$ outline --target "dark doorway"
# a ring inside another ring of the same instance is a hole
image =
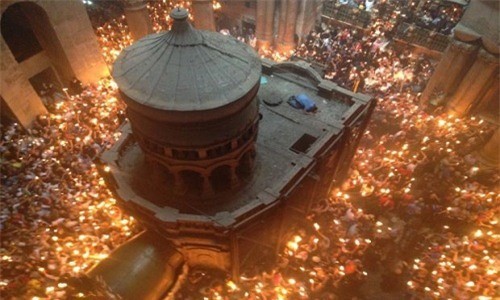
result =
[[[3,126],[6,126],[10,125],[14,123],[19,123],[19,121],[5,101],[3,97],[0,96],[0,121]]]
[[[200,173],[193,171],[189,170],[185,170],[180,172],[182,179],[186,189],[186,193],[188,196],[197,197],[201,195],[202,195],[203,189],[203,184],[204,180],[202,175]]]
[[[53,25],[46,11],[34,2],[26,1],[11,4],[2,15],[1,24],[1,32],[10,50],[15,58],[20,64],[34,55],[39,55],[43,53],[49,60],[50,64],[54,69],[60,80],[64,83],[69,82],[74,75],[74,73]],[[41,72],[47,65],[30,65],[31,74],[35,74]]]
[[[43,48],[37,38],[32,28],[30,21],[22,7],[22,3],[17,3],[8,7],[6,11],[3,13],[1,23],[1,33],[17,62],[21,62],[43,51]]]
[[[48,111],[54,113],[55,106],[56,102],[61,101],[66,99],[60,83],[54,70],[50,67],[45,69],[41,72],[34,76],[28,79],[29,81],[44,104]]]
[[[54,85],[54,86],[57,91],[62,91],[61,85],[58,79],[56,74],[52,68],[46,68],[46,69],[39,73],[29,79],[29,81],[39,96],[42,96],[41,92],[43,89],[43,85],[45,84],[49,85],[50,84]]]

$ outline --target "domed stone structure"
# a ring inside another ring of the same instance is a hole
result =
[[[375,106],[375,101],[369,96],[348,91],[325,79],[306,61],[277,63],[264,59],[260,61],[252,50],[233,38],[214,33],[194,30],[186,21],[187,12],[176,9],[172,14],[174,22],[171,32],[147,36],[125,50],[117,60],[113,73],[127,107],[128,120],[120,128],[120,137],[113,146],[101,155],[100,171],[121,207],[136,218],[148,231],[143,238],[134,239],[89,273],[93,277],[103,277],[112,290],[121,295],[147,294],[136,285],[124,285],[123,282],[146,280],[163,296],[173,283],[165,284],[172,272],[177,272],[182,264],[196,268],[218,269],[229,273],[236,282],[245,270],[267,265],[275,260],[277,251],[288,239],[285,229],[306,221],[316,203],[328,197],[335,179],[339,182],[346,176],[347,170]],[[304,95],[317,107],[314,113],[299,109],[286,102],[295,95]]]
[[[130,120],[133,132],[148,160],[159,163],[173,176],[175,187],[179,194],[204,198],[215,196],[217,191],[221,191],[238,186],[237,168],[251,168],[258,125],[258,102],[256,97],[259,87],[261,68],[260,61],[253,49],[235,39],[214,32],[195,30],[187,20],[188,14],[185,9],[176,8],[172,12],[173,25],[170,31],[147,36],[123,51],[114,64],[113,76],[127,105],[127,115]]]

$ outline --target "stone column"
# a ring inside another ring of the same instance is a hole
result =
[[[494,56],[483,49],[481,49],[473,65],[466,74],[452,100],[447,106],[459,115],[463,115],[467,113],[474,102],[479,100],[482,94],[486,88],[488,83],[496,74],[498,67],[498,59]]]
[[[236,167],[238,166],[231,166],[230,169],[230,185],[232,189],[233,189],[239,186],[239,179],[236,172]]]
[[[479,152],[479,157],[482,164],[486,166],[491,167],[500,168],[500,132],[497,127],[494,134],[486,144]]]
[[[255,146],[253,146],[247,157],[248,157],[248,162],[247,160],[249,170],[252,171],[254,169],[255,165],[255,161],[256,153]]]
[[[482,98],[475,108],[473,108],[473,112],[479,112],[479,113],[483,112],[491,106],[493,102],[494,101],[498,103],[499,99],[500,91],[500,78],[498,72],[494,78],[492,78],[487,90]],[[491,112],[494,113],[496,112]]]
[[[1,93],[0,97],[5,101],[5,103],[15,116],[21,125],[28,129],[39,114],[47,114],[47,110],[42,101],[29,81],[29,78],[24,74],[23,70],[10,51],[4,39],[0,35],[0,61],[0,89]]]
[[[299,1],[297,0],[286,0],[286,23],[282,39],[279,39],[277,45],[277,50],[281,52],[287,52],[294,49],[295,45],[295,33],[297,17],[298,13]]]
[[[214,13],[213,8],[212,1],[208,0],[193,0],[191,5],[194,23],[194,27],[201,30],[216,31],[215,24]]]
[[[180,173],[176,171],[174,173],[173,171],[174,181],[174,193],[180,195],[184,194],[185,193],[187,189],[184,181]]]
[[[271,47],[273,42],[274,30],[274,20],[275,0],[257,0],[257,22],[256,26],[257,46],[260,49],[267,49]]]
[[[208,176],[204,174],[203,176],[202,195],[202,196],[209,197],[214,195],[215,193],[212,186]]]
[[[41,6],[49,18],[50,22],[43,22],[42,18],[33,17],[29,20],[33,25],[34,32],[41,31],[40,34],[46,37],[48,44],[42,45],[49,56],[53,65],[59,70],[67,70],[59,74],[63,80],[70,81],[72,76],[75,76],[85,84],[93,83],[105,76],[109,76],[109,71],[104,59],[85,7],[82,1],[45,1],[37,1],[35,5],[30,8],[36,9],[37,5]],[[1,52],[1,57],[5,52]]]
[[[134,41],[136,41],[145,36],[152,33],[152,25],[151,21],[147,7],[147,1],[143,0],[123,0],[124,4],[124,9],[125,15],[129,30]]]
[[[257,40],[257,47],[259,48],[264,45],[266,45],[265,36],[264,38],[265,25],[266,5],[266,1],[264,0],[257,0],[256,13],[256,30],[255,32]]]
[[[300,44],[305,36],[307,36],[312,29],[314,28],[317,17],[317,9],[320,2],[313,1],[309,1],[299,0],[299,12],[297,16],[296,27],[296,33],[298,36],[298,43]]]
[[[477,46],[470,45],[454,39],[453,41],[443,54],[441,59],[429,81],[421,97],[421,102],[422,104],[426,103],[438,94],[442,94],[447,95],[453,93],[454,90],[463,77],[470,65],[476,50]]]
[[[287,0],[281,0],[280,4],[279,15],[279,20],[277,38],[277,42],[278,46],[281,40],[282,41],[283,40],[287,22],[287,15],[286,11],[287,7]]]
[[[266,18],[265,33],[264,35],[269,44],[269,46],[272,46],[274,37],[274,18],[275,4],[275,0],[267,0],[266,3]]]

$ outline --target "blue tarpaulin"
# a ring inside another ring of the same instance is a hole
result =
[[[310,112],[315,110],[316,108],[315,102],[311,99],[305,94],[300,94],[296,96],[296,100],[302,105],[305,111]]]

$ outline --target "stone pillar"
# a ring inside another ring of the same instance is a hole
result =
[[[317,18],[317,10],[320,2],[313,1],[309,1],[299,0],[299,12],[297,16],[296,27],[296,33],[298,36],[298,41],[299,45],[302,42],[303,38],[307,36],[312,29],[314,29]]]
[[[473,65],[466,74],[452,100],[447,106],[459,115],[463,115],[467,113],[474,102],[480,100],[480,99],[486,88],[488,83],[496,74],[498,67],[498,59],[481,48]]]
[[[104,59],[85,7],[82,1],[43,1],[35,1],[39,7],[30,5],[30,8],[24,11],[29,14],[29,19],[36,34],[40,33],[41,42],[49,57],[52,63],[58,72],[62,81],[69,81],[73,75],[86,84],[95,82],[101,78],[109,75],[109,71]],[[44,21],[44,14],[48,18],[48,22]],[[43,13],[38,12],[39,8],[43,9]],[[36,3],[33,1],[29,1],[25,3]],[[6,1],[0,1],[2,5]],[[60,69],[65,71],[60,73]],[[42,43],[42,39],[47,39],[43,42]]]
[[[266,3],[266,16],[265,39],[269,42],[269,46],[272,46],[274,37],[274,18],[275,4],[275,0],[267,0]]]
[[[216,30],[212,1],[208,0],[193,0],[191,5],[194,23],[194,27],[201,30],[205,30],[214,31]]]
[[[174,181],[174,193],[180,195],[185,193],[187,189],[183,179],[180,173],[176,171],[174,173],[173,171]]]
[[[264,34],[265,25],[266,5],[266,1],[264,0],[257,0],[256,13],[256,29],[255,33],[257,40],[257,47],[260,48],[263,44],[267,44],[265,43]]]
[[[274,30],[274,20],[275,0],[257,0],[257,17],[256,32],[258,47],[265,49],[271,47],[273,42]]]
[[[0,60],[0,88],[1,96],[5,102],[5,103],[15,116],[21,125],[25,128],[29,128],[38,115],[43,114],[47,114],[47,110],[43,103],[30,83],[28,78],[21,67],[16,61],[2,36],[0,36]]]
[[[473,113],[477,112],[479,113],[483,112],[489,108],[489,107],[493,107],[493,102],[494,100],[497,104],[499,100],[500,90],[500,78],[498,72],[494,78],[492,78],[487,90],[482,98],[475,108],[473,108]],[[493,113],[497,113],[495,112],[490,112]]]
[[[282,39],[279,39],[277,43],[277,50],[281,52],[287,52],[295,48],[295,40],[296,24],[298,12],[299,2],[298,0],[286,0],[286,24],[284,28],[284,31]]]
[[[493,135],[483,148],[479,152],[479,157],[482,164],[486,166],[491,167],[500,168],[500,132],[497,127]]]
[[[281,0],[280,4],[279,15],[279,20],[277,38],[277,42],[278,46],[281,40],[282,41],[283,40],[286,28],[287,18],[286,7],[287,9],[287,0]]]
[[[249,170],[252,171],[254,169],[255,165],[255,160],[256,154],[255,147],[254,145],[249,153],[247,162]]]
[[[239,179],[236,172],[236,166],[231,166],[230,169],[230,184],[232,189],[233,189],[239,186]]]
[[[203,176],[203,181],[202,192],[202,196],[209,197],[209,196],[213,196],[215,193],[212,186],[208,176],[204,175]]]
[[[442,94],[447,95],[453,93],[458,84],[462,79],[473,59],[477,47],[475,46],[464,43],[457,40],[454,40],[449,46],[443,54],[441,59],[429,81],[421,97],[421,103],[424,104],[431,100],[438,94]]]
[[[153,32],[151,20],[149,14],[147,7],[147,1],[143,0],[124,0],[124,9],[125,15],[129,30],[133,39],[136,41],[145,36]]]

